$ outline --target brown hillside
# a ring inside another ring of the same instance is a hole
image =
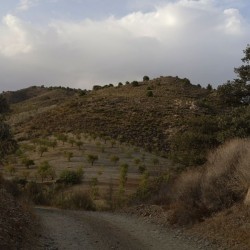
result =
[[[37,134],[51,134],[57,132],[62,132],[81,131],[110,136],[117,139],[126,141],[149,150],[168,151],[169,136],[178,129],[179,122],[191,116],[196,116],[207,112],[206,108],[196,106],[197,101],[206,98],[213,98],[213,92],[207,90],[191,84],[185,79],[180,79],[177,77],[162,77],[146,82],[139,83],[139,86],[135,87],[130,84],[118,87],[110,87],[90,92],[84,96],[80,96],[76,91],[70,91],[66,89],[43,90],[41,94],[16,105],[11,105],[15,113],[10,120],[15,129],[15,132],[21,136],[34,136]],[[148,97],[147,94],[150,89],[153,93],[153,97]]]

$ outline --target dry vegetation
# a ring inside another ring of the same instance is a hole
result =
[[[177,225],[195,225],[192,230],[203,233],[216,240],[227,238],[231,247],[235,244],[241,244],[241,249],[249,249],[249,207],[250,185],[250,139],[236,139],[227,141],[232,138],[247,138],[250,134],[250,106],[239,102],[227,104],[221,96],[228,86],[222,92],[193,85],[186,79],[175,77],[161,77],[149,81],[132,84],[104,87],[91,91],[83,91],[59,88],[32,87],[17,93],[7,93],[6,96],[11,104],[11,114],[8,121],[12,126],[20,147],[16,154],[6,158],[4,167],[1,169],[8,179],[17,178],[22,189],[34,203],[77,209],[112,209],[123,206],[129,200],[130,204],[147,203],[163,205],[167,212],[168,222]],[[171,157],[175,164],[171,163],[166,157]],[[233,227],[236,234],[229,234]],[[187,170],[187,166],[193,166]]]
[[[33,245],[35,238],[35,232],[38,232],[38,228],[34,221],[34,216],[31,211],[31,209],[27,203],[18,199],[18,193],[19,195],[18,187],[13,183],[4,180],[0,176],[0,249],[8,250],[11,249],[34,249]]]
[[[8,157],[2,170],[7,178],[18,178],[20,182],[24,183],[24,187],[34,202],[40,204],[49,204],[66,207],[77,207],[73,200],[75,196],[80,197],[80,193],[85,197],[88,209],[92,207],[90,199],[94,200],[99,209],[107,208],[111,206],[110,202],[119,199],[122,203],[126,202],[127,198],[136,192],[142,184],[146,189],[150,181],[164,174],[169,172],[171,165],[170,161],[166,159],[152,154],[138,148],[109,139],[94,138],[87,134],[61,134],[56,137],[53,136],[39,140],[27,141],[20,142],[20,148],[16,154]],[[39,192],[43,187],[47,187],[45,192],[40,196],[34,194]],[[79,179],[75,179],[74,175],[77,171],[81,171]],[[50,168],[44,171],[43,170],[46,166]],[[64,197],[67,201],[60,198]],[[84,208],[79,205],[78,208]],[[95,155],[96,159],[92,160]]]
[[[250,232],[249,227],[250,223],[249,210],[249,201],[247,197],[247,193],[250,187],[250,139],[235,139],[220,147],[209,155],[205,169],[199,170],[190,170],[182,174],[175,182],[172,188],[172,192],[169,196],[170,202],[169,207],[172,212],[169,218],[170,223],[182,225],[197,223],[193,229],[197,232],[204,234],[217,241],[225,239],[232,249],[240,244],[241,249],[249,249],[250,245]]]
[[[12,105],[13,112],[11,117],[11,121],[16,133],[21,137],[30,137],[39,136],[42,134],[52,134],[56,132],[73,132],[82,131],[103,136],[109,136],[115,139],[122,140],[149,150],[165,153],[169,151],[169,136],[178,129],[178,122],[181,127],[180,121],[193,115],[202,114],[206,108],[198,107],[196,104],[197,100],[210,96],[213,99],[211,91],[190,84],[187,80],[176,77],[164,77],[141,83],[137,87],[133,87],[131,84],[118,87],[111,87],[89,92],[87,95],[81,96],[77,93],[65,90],[48,90],[41,95],[30,98],[20,103]],[[148,88],[152,89],[153,97],[147,97]],[[65,97],[64,99],[57,98],[64,93]]]

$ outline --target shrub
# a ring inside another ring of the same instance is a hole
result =
[[[150,91],[147,91],[147,96],[149,97],[153,97],[153,93],[152,90],[148,90]]]
[[[40,157],[42,157],[45,152],[48,152],[48,148],[45,146],[40,146],[38,150],[40,154]]]
[[[119,157],[115,155],[114,155],[110,157],[110,161],[114,163],[115,166],[119,160]]]
[[[24,164],[28,170],[30,167],[30,166],[34,166],[35,165],[34,161],[26,157],[25,156],[22,160],[22,164]]]
[[[73,157],[73,152],[64,152],[65,157],[67,158],[68,162],[70,162],[72,157]]]
[[[151,79],[147,76],[144,76],[143,79],[143,81],[149,81]]]
[[[101,89],[102,87],[98,85],[94,85],[93,88],[94,91]]]
[[[49,161],[45,161],[41,163],[37,170],[38,173],[41,178],[42,182],[47,178],[50,177],[52,181],[55,177],[56,173],[55,174],[55,169],[47,162]]]
[[[175,161],[180,163],[185,166],[200,165],[206,163],[206,156],[208,149],[211,149],[219,145],[219,140],[218,142],[217,134],[219,130],[218,123],[214,116],[207,115],[205,116],[195,117],[191,117],[184,121],[185,131],[184,129],[180,130],[172,136],[170,157]]]
[[[138,81],[132,81],[132,83],[131,83],[133,87],[135,87],[139,86],[139,85]]]
[[[67,192],[59,192],[55,198],[53,202],[56,206],[66,209],[80,209],[89,211],[90,210],[94,211],[95,209],[95,205],[93,201],[90,196],[86,193],[80,190],[75,190],[77,191]]]
[[[96,155],[89,154],[88,156],[87,154],[87,159],[90,164],[91,162],[92,167],[94,163],[94,162],[98,160],[98,156]]]
[[[30,201],[34,202],[34,204],[41,205],[48,205],[49,203],[48,197],[46,197],[45,192],[45,190],[43,190],[42,186],[35,182],[30,182],[26,184],[24,191],[26,195]]]
[[[67,170],[62,171],[61,175],[60,173],[60,177],[58,181],[58,182],[63,183],[67,185],[73,185],[81,183],[83,176],[83,171],[80,167],[80,169],[76,171],[70,170],[67,169]]]
[[[79,150],[80,150],[83,144],[83,142],[81,141],[77,141],[76,144],[77,145]]]
[[[206,89],[210,91],[214,89],[213,88],[211,84],[208,84],[206,88]]]
[[[145,165],[139,165],[138,170],[139,173],[143,174],[144,173],[146,169]]]
[[[243,140],[235,139],[225,144],[209,155],[205,170],[201,171],[199,170],[183,173],[176,181],[176,185],[172,188],[175,191],[173,204],[175,204],[174,212],[171,218],[172,223],[184,224],[193,223],[197,221],[200,221],[214,213],[230,207],[236,203],[244,200],[250,183],[250,171],[249,167],[250,157],[250,140]]]
[[[99,196],[99,191],[98,184],[99,182],[97,177],[93,177],[92,179],[91,177],[91,180],[89,184],[90,188],[90,193],[92,198],[95,199]]]
[[[124,194],[125,190],[125,185],[127,181],[128,166],[129,168],[128,164],[122,164],[120,167],[120,171],[119,186],[119,192],[121,196]]]
[[[183,80],[186,85],[190,85],[191,83],[189,79],[188,78],[184,78]],[[177,76],[177,78],[178,78],[178,77]]]

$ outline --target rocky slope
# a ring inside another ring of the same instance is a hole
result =
[[[37,231],[36,220],[29,207],[29,206],[19,202],[6,190],[3,184],[3,180],[0,180],[0,249],[8,250],[17,249],[24,249],[26,250],[33,249],[34,241]]]

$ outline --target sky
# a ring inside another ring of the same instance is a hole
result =
[[[144,75],[154,78],[161,76],[176,76],[189,78],[193,84],[200,84],[205,87],[210,82],[214,87],[236,78],[233,68],[242,65],[243,51],[250,42],[250,0],[244,0],[4,0],[0,0],[0,91],[16,90],[35,85],[56,86],[68,86],[74,88],[91,89],[93,85],[101,85],[142,79]]]

